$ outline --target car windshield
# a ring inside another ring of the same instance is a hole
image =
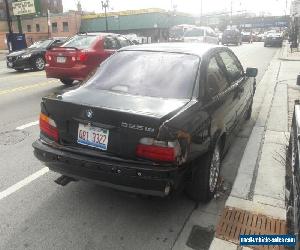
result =
[[[65,43],[62,47],[74,47],[80,49],[86,49],[90,48],[92,43],[96,40],[98,36],[94,35],[77,35],[79,36],[75,36]]]
[[[196,56],[176,53],[138,51],[121,51],[113,56],[102,64],[94,76],[87,82],[86,86],[87,88],[104,90],[115,92],[124,93],[132,95],[180,99],[191,99],[200,59]]]
[[[185,34],[186,37],[193,37],[204,36],[204,30],[202,29],[190,29],[192,30],[188,30]]]
[[[46,48],[50,45],[53,40],[43,40],[45,41],[40,41],[33,44],[28,48]]]

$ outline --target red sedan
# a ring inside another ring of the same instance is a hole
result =
[[[131,45],[133,43],[120,35],[109,33],[89,33],[85,34],[76,35],[60,47],[54,48],[46,52],[46,61],[47,63],[45,67],[47,78],[57,78],[61,80],[61,82],[67,85],[71,85],[76,80],[82,81],[97,68],[100,64],[102,62],[120,48]]]

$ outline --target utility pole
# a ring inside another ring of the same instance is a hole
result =
[[[203,10],[203,0],[201,0],[200,3],[200,27],[202,24]]]
[[[230,27],[232,27],[232,22],[233,8],[233,0],[231,0],[231,4],[230,15]]]
[[[19,33],[21,34],[24,32],[22,30],[21,17],[20,15],[17,15],[17,21]]]
[[[109,8],[109,0],[105,0],[107,1],[101,1],[102,5],[102,10],[103,8],[105,12],[105,16],[106,28],[106,33],[108,30],[108,23],[107,12],[107,8]]]
[[[8,0],[5,0],[6,13],[7,21],[9,32],[11,35],[12,31],[12,22],[10,13],[9,8]]]
[[[51,10],[47,9],[47,20],[48,34],[48,38],[50,38],[50,28],[51,22],[50,15],[50,11]]]

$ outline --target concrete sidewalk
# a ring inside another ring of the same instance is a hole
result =
[[[280,54],[279,57],[280,60],[289,61],[300,61],[300,49],[294,49],[291,52],[290,45],[287,41],[284,41],[282,49]]]
[[[288,144],[290,124],[294,100],[300,98],[300,89],[296,84],[296,79],[300,69],[300,53],[298,57],[294,56],[293,60],[288,60],[288,55],[286,51],[286,43],[284,48],[278,52],[277,58],[273,59],[268,70],[259,84],[255,96],[253,110],[257,110],[260,106],[259,114],[243,155],[236,179],[229,197],[226,202],[224,211],[228,210],[243,212],[253,215],[253,217],[261,216],[267,219],[279,221],[286,224],[285,183],[285,167],[286,149]],[[220,222],[219,222],[216,233],[210,248],[212,250],[225,249],[250,249],[245,247],[241,248],[239,245],[238,237],[230,237],[222,233]],[[236,221],[230,221],[230,226],[234,228]],[[252,225],[252,233],[259,229]]]

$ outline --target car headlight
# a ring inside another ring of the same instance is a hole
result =
[[[31,57],[32,54],[31,53],[29,54],[22,55],[22,58],[27,58]]]

